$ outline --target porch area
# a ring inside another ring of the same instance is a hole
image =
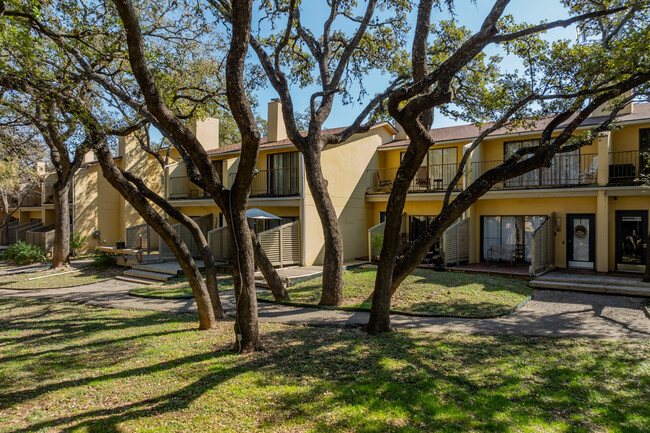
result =
[[[591,292],[598,293],[650,297],[650,283],[643,282],[641,274],[611,273],[607,274],[603,273],[589,272],[585,271],[581,272],[562,270],[556,270],[534,278],[529,284],[532,288]]]

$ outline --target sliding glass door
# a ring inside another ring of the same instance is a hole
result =
[[[268,168],[267,182],[268,186],[268,194],[273,195],[297,195],[299,192],[299,152],[284,152],[286,153],[271,154],[267,156]]]
[[[535,230],[546,220],[547,216],[482,216],[482,241],[481,256],[482,260],[486,260],[490,255],[490,251],[513,251],[517,261],[530,263],[532,251],[531,249],[532,237]],[[498,254],[504,260],[505,255]]]

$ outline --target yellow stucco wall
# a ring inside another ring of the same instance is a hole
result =
[[[367,232],[366,228],[373,217],[373,207],[365,202],[367,186],[366,170],[378,167],[377,146],[392,140],[392,133],[383,127],[374,129],[365,134],[356,136],[344,145],[329,147],[322,152],[322,164],[324,177],[328,180],[328,190],[337,213],[344,243],[344,255],[346,261],[367,255]],[[304,210],[305,238],[305,264],[322,264],[324,251],[324,240],[322,228],[314,202],[305,180],[305,206]]]

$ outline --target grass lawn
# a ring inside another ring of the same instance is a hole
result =
[[[447,272],[440,272],[424,269],[417,269],[404,281],[393,297],[391,311],[423,314],[461,316],[487,317],[509,313],[512,309],[532,295],[533,291],[524,281],[513,279],[474,274],[466,274]],[[370,303],[364,303],[373,290],[377,267],[368,265],[344,271],[343,293],[346,307],[370,308]],[[322,278],[317,278],[299,283],[287,288],[292,302],[316,305],[320,301]],[[273,301],[271,293],[263,293],[258,296],[263,299]]]
[[[178,299],[189,299],[194,297],[184,274],[167,281],[152,285],[132,289],[129,294],[137,296]],[[220,292],[233,289],[233,280],[231,275],[224,274],[217,277]]]
[[[45,278],[29,279],[75,270],[74,266],[66,270],[59,270],[55,271],[49,270],[35,271],[14,275],[0,276],[0,288],[17,289],[35,289],[58,288],[77,286],[103,281],[111,278],[122,273],[119,268],[110,268],[102,271],[98,271],[88,266],[83,266],[75,272]]]
[[[616,342],[587,339],[559,339],[429,334],[406,331],[370,338],[356,330],[307,327],[260,323],[265,352],[238,357],[229,351],[233,341],[231,320],[220,322],[217,331],[197,332],[197,316],[103,309],[55,301],[0,299],[0,432],[113,432],[142,431],[153,432],[330,431],[397,432],[445,431],[450,432],[617,431],[642,432],[650,425],[650,342]]]

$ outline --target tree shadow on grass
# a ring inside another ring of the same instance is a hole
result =
[[[513,337],[481,337],[462,335],[433,335],[410,332],[368,337],[358,331],[271,325],[263,324],[264,340],[269,352],[235,357],[223,346],[216,351],[207,347],[185,354],[193,345],[192,338],[178,339],[179,353],[158,362],[132,365],[110,373],[100,372],[94,365],[87,377],[77,378],[63,377],[32,389],[3,392],[0,399],[8,409],[62,392],[127,383],[135,388],[143,377],[159,378],[166,374],[183,381],[174,388],[156,387],[148,397],[137,397],[111,405],[98,403],[90,409],[59,415],[52,413],[12,432],[58,429],[65,431],[118,432],[131,422],[146,422],[148,429],[188,430],[215,430],[217,422],[231,422],[230,429],[275,431],[308,428],[317,432],[344,431],[380,432],[389,431],[515,431],[525,429],[576,431],[609,430],[642,431],[650,422],[650,374],[647,368],[648,343],[629,343]],[[143,336],[148,346],[156,347],[159,337],[137,320],[128,318],[121,325],[125,331]],[[230,414],[232,420],[218,419],[217,409],[232,404],[225,397],[247,402],[246,410],[238,406]],[[83,334],[76,333],[58,343],[78,348]],[[84,318],[69,317],[59,325],[65,328]],[[185,316],[164,315],[167,321],[186,320]],[[147,314],[140,321],[154,320],[157,326],[165,326]],[[37,329],[42,316],[32,324],[32,329]],[[20,325],[30,324],[28,319],[23,319]]]

